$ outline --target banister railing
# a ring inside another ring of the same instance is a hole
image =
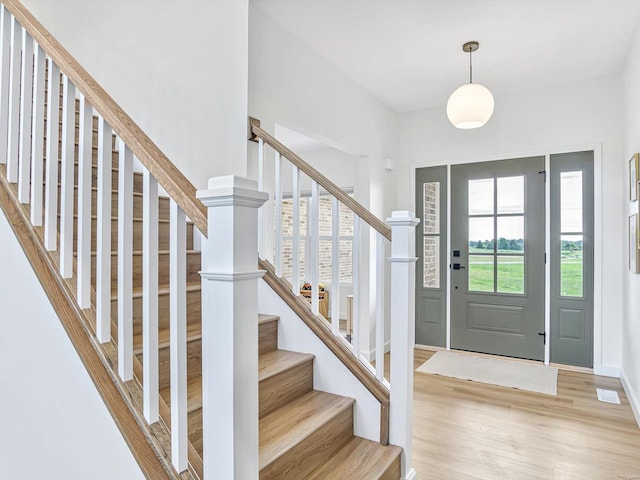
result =
[[[128,442],[134,437],[130,432],[147,422],[148,439],[154,423],[163,422],[153,442],[163,443],[170,433],[170,444],[154,450],[169,478],[188,478],[179,474],[189,469],[195,477],[202,477],[202,460],[189,441],[187,375],[188,296],[199,280],[199,251],[195,251],[197,229],[205,238],[208,232],[207,208],[196,198],[196,189],[124,111],[33,16],[18,0],[0,0],[0,164],[6,164],[6,184],[18,184],[16,200],[20,208],[29,208],[31,227],[43,226],[42,249],[57,266],[61,288],[68,289],[87,331],[95,334],[92,345],[114,343],[100,351],[109,369],[117,365],[118,387],[122,393],[128,388],[140,388],[141,412],[133,412],[137,422],[123,424],[112,399],[105,399]],[[159,362],[159,324],[161,315],[170,351],[169,361]],[[169,308],[159,312],[159,286],[169,294]],[[162,218],[159,217],[159,184],[168,195]],[[157,470],[147,468],[149,458],[137,458],[144,472],[158,479]],[[133,411],[137,408],[129,397],[122,399]],[[143,171],[134,171],[134,157],[139,160]],[[161,396],[168,386],[170,398]],[[171,450],[170,460],[162,453]]]
[[[5,7],[53,62],[58,66],[62,74],[68,77],[78,91],[85,97],[87,101],[111,127],[116,135],[123,140],[135,156],[158,181],[167,193],[183,210],[204,235],[207,231],[207,217],[206,208],[195,198],[196,188],[141,129],[131,118],[96,81],[18,0],[1,0]]]
[[[411,212],[394,212],[386,224],[345,191],[262,128],[258,119],[249,118],[250,140],[258,142],[258,186],[269,193],[270,203],[260,212],[261,232],[259,250],[260,264],[267,272],[266,281],[308,325],[381,404],[380,441],[384,444],[390,442],[403,447],[402,467],[404,479],[411,473],[411,439],[413,372],[415,273],[415,245],[414,234],[417,221]],[[267,160],[267,146],[273,153],[273,164]],[[306,309],[311,315],[301,313],[300,308]],[[320,283],[331,284],[321,289]],[[302,190],[303,183],[308,193]]]
[[[260,127],[259,123],[254,119],[250,119],[251,123],[250,126],[252,134],[257,138],[260,139],[298,168],[302,172],[321,186],[334,197],[336,198],[389,241],[391,241],[391,231],[390,227],[355,200],[344,192],[342,189],[274,137]]]

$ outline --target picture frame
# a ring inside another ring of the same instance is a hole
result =
[[[628,216],[629,238],[629,270],[633,273],[640,273],[640,257],[638,247],[639,247],[638,243],[640,240],[639,236],[638,213]]]
[[[638,198],[638,183],[640,179],[638,176],[640,154],[635,153],[629,161],[629,200],[634,203]]]

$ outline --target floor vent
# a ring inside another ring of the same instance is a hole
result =
[[[621,403],[617,392],[612,390],[601,389],[597,388],[597,396],[599,401],[616,404],[620,404]]]

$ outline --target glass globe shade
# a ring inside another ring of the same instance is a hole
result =
[[[450,121],[456,128],[465,129],[471,129],[483,126],[492,116],[494,109],[494,99],[489,89],[482,85],[477,83],[468,83],[460,87],[453,92],[450,97],[447,104],[447,115]]]

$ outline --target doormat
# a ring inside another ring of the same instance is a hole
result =
[[[417,372],[444,376],[483,383],[508,387],[550,395],[557,395],[557,383],[558,369],[553,367],[507,360],[481,357],[453,352],[439,351],[423,364],[416,369]]]

